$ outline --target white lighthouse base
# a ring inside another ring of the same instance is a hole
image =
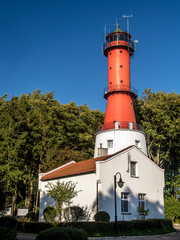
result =
[[[103,155],[108,155],[113,154],[127,147],[135,145],[138,149],[139,149],[146,155],[147,155],[146,138],[145,133],[142,131],[132,129],[111,129],[109,130],[105,130],[97,133],[96,136],[95,145],[94,158],[101,157],[103,152]]]

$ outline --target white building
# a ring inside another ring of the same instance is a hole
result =
[[[71,162],[49,172],[45,174],[40,174],[39,188],[40,190],[40,221],[44,221],[43,214],[44,208],[50,205],[56,205],[53,199],[48,197],[46,186],[48,182],[55,183],[59,180],[62,181],[71,181],[77,184],[76,190],[80,190],[77,197],[73,199],[72,205],[89,206],[92,211],[92,220],[95,213],[102,210],[107,211],[111,217],[110,221],[114,221],[115,212],[114,211],[115,208],[114,203],[114,175],[118,172],[120,172],[122,177],[123,182],[125,182],[122,188],[117,188],[117,216],[118,220],[127,220],[138,219],[137,207],[144,205],[144,209],[149,209],[149,213],[148,218],[164,218],[164,202],[163,198],[164,176],[164,171],[160,168],[135,146],[131,146],[114,154],[102,157],[91,159],[77,163]]]

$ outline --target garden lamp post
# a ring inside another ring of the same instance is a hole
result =
[[[114,192],[115,206],[115,234],[117,237],[117,209],[116,194],[116,189],[117,185],[121,188],[123,187],[124,183],[122,180],[121,175],[118,171],[114,176]],[[117,181],[117,177],[119,174],[119,181]]]

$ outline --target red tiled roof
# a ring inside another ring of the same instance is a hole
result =
[[[74,175],[87,174],[85,173],[95,172],[96,168],[96,162],[99,161],[105,160],[123,151],[128,149],[133,146],[130,146],[114,154],[101,157],[91,159],[79,162],[71,163],[59,169],[52,171],[49,173],[48,173],[41,178],[42,181],[50,180],[59,178],[66,177]]]
[[[104,157],[95,158],[79,162],[72,163],[66,166],[49,173],[41,178],[42,181],[47,180],[54,179],[62,177],[66,177],[67,176],[80,174],[92,172],[95,172],[96,168],[96,164],[95,163],[96,161],[100,161],[105,159],[110,156],[102,156]]]

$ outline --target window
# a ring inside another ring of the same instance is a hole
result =
[[[139,140],[135,140],[135,146],[140,149],[141,149],[141,142]]]
[[[138,205],[139,209],[143,209],[144,211],[145,207],[145,195],[147,194],[144,194],[140,193],[139,195],[138,193],[138,197],[139,205],[138,203],[139,207]]]
[[[108,140],[107,142],[108,148],[113,148],[113,140]]]
[[[122,194],[121,192],[121,212],[124,213],[128,213],[129,211],[128,207],[128,203],[129,193],[127,193],[123,192]]]
[[[130,164],[131,176],[132,177],[136,177],[137,175],[137,163],[136,162],[132,162],[131,160]]]

